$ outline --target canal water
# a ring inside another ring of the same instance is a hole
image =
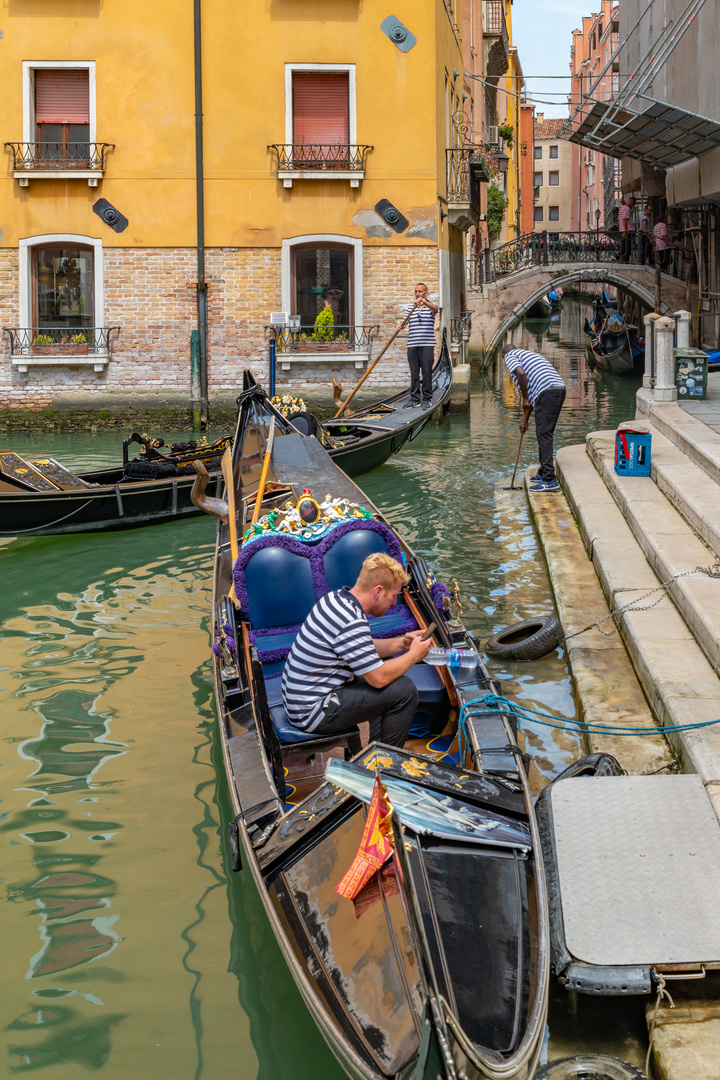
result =
[[[214,536],[211,518],[120,533],[0,541],[0,820],[1,864],[0,1075],[35,1073],[52,1080],[72,1080],[94,1070],[101,1080],[311,1080],[341,1077],[287,973],[247,875],[230,873],[224,835],[230,809],[215,738],[209,655],[210,578]],[[361,480],[362,486],[443,580],[458,577],[467,625],[483,639],[512,620],[552,612],[551,592],[522,493],[502,490],[509,483],[518,443],[519,407],[501,363],[474,376],[470,413],[430,427],[397,457]],[[568,299],[558,320],[518,327],[515,340],[550,357],[569,386],[556,445],[578,443],[587,432],[633,418],[635,384],[592,373],[584,360],[582,302]],[[575,1001],[554,986],[550,1022],[550,1059],[585,1049],[609,1052],[642,1063],[644,1000]],[[572,718],[576,711],[561,650],[540,662],[492,667],[508,692],[530,706]],[[89,434],[13,437],[13,449],[23,454],[52,455],[74,468],[119,459],[116,434]],[[579,754],[576,738],[533,724],[524,732],[536,790]],[[524,443],[522,464],[534,461],[532,429]]]

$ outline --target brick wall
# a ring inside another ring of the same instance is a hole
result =
[[[196,253],[194,249],[104,249],[104,326],[120,326],[120,333],[112,337],[112,361],[102,374],[83,366],[34,367],[22,375],[10,365],[9,341],[5,335],[0,348],[0,406],[40,407],[69,394],[89,398],[147,392],[190,397],[190,335],[196,324]],[[267,379],[267,343],[263,332],[271,311],[281,310],[280,249],[219,248],[206,252],[206,276],[208,283],[209,363],[209,395],[238,391],[244,367],[249,367],[261,382]],[[432,293],[438,290],[437,248],[429,247],[366,247],[363,254],[364,308],[360,322],[381,326],[372,347],[375,356],[391,333],[404,305],[412,300],[414,283],[424,279]],[[289,371],[277,370],[277,388],[328,386],[334,376],[345,384],[354,382],[362,373],[350,362],[294,363]],[[0,325],[18,325],[17,250],[0,248]],[[408,381],[404,338],[398,338],[372,375],[368,386],[398,385]]]

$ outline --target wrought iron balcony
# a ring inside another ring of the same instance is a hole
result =
[[[30,365],[83,364],[93,364],[96,370],[101,370],[108,362],[110,354],[110,339],[113,332],[119,333],[120,327],[103,328],[78,326],[46,327],[29,328],[3,327],[3,332],[8,335],[10,342],[11,363],[22,371]]]
[[[28,142],[5,142],[5,148],[13,153],[13,170],[15,178],[21,180],[21,185],[26,186],[28,179],[32,176],[46,178],[57,175],[66,178],[70,175],[88,179],[94,187],[98,177],[102,177],[105,167],[106,156],[109,150],[114,149],[114,144],[90,142]]]
[[[335,353],[350,352],[368,353],[372,340],[379,332],[379,325],[365,325],[357,326],[337,324],[333,326],[291,328],[287,326],[266,326],[265,330],[268,337],[276,341],[277,352],[301,352],[316,353],[331,352]]]
[[[483,147],[479,145],[466,145],[447,150],[447,185],[448,217],[451,224],[463,231],[478,223],[480,209],[480,184],[489,181],[491,177],[483,157]]]
[[[350,179],[350,187],[357,187],[364,177],[367,155],[374,147],[370,145],[342,144],[270,144],[267,149],[277,154],[278,166],[278,177],[284,180],[285,186],[292,186],[292,179]]]

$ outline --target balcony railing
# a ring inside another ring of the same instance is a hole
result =
[[[6,142],[5,147],[13,152],[13,168],[15,172],[51,171],[94,170],[101,172],[105,169],[106,152],[114,148],[114,144],[82,142],[32,142],[28,143]]]
[[[374,149],[369,145],[337,144],[270,144],[267,149],[277,154],[279,172],[322,171],[364,172],[368,153]]]
[[[296,329],[285,326],[265,326],[267,337],[275,339],[277,353],[319,353],[330,352],[334,353],[349,352],[368,353],[372,340],[379,332],[379,325],[368,325],[356,326],[336,324],[332,327],[321,327],[316,329],[312,326]]]
[[[478,221],[480,210],[480,183],[488,182],[491,177],[483,157],[483,147],[474,144],[446,150],[447,172],[447,197],[450,223],[461,229],[466,229]]]
[[[87,355],[91,356],[109,356],[110,348],[110,337],[113,332],[119,332],[119,327],[100,328],[94,327],[64,327],[39,327],[27,328],[3,327],[3,332],[9,336],[11,356],[18,357],[54,356],[58,357]]]
[[[508,37],[504,7],[504,0],[484,0],[484,8],[483,31],[486,36],[501,36],[507,43]]]

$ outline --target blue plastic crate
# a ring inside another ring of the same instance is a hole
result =
[[[651,433],[636,431],[629,429],[621,429],[616,432],[614,469],[617,474],[625,476],[651,476]]]

